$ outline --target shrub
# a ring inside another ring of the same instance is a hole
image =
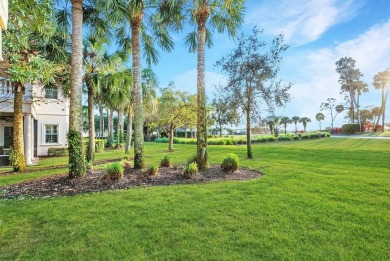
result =
[[[338,127],[330,129],[330,133],[333,134],[341,134],[342,132],[342,128],[336,128]]]
[[[68,154],[68,148],[56,148],[50,147],[52,148],[48,148],[48,156],[54,157],[63,156],[67,156]]]
[[[197,174],[198,170],[198,168],[197,163],[193,162],[191,163],[189,163],[184,169],[183,176],[186,178],[192,178]]]
[[[96,139],[95,142],[95,152],[101,152],[103,151],[105,147],[104,146],[104,140],[100,139]]]
[[[19,171],[19,169],[18,167],[22,161],[21,158],[20,153],[19,155],[13,147],[11,147],[8,154],[9,162],[10,164],[14,169],[15,170]]]
[[[276,137],[272,135],[273,136],[268,136],[267,139],[268,142],[272,142],[276,140]]]
[[[299,140],[300,138],[300,136],[298,135],[294,135],[293,138],[293,140]]]
[[[144,171],[143,175],[146,177],[156,176],[158,173],[158,167],[157,165],[153,165],[149,167]]]
[[[224,159],[221,165],[221,168],[225,171],[234,173],[232,172],[234,172],[238,169],[239,165],[239,160],[237,155],[230,153],[232,154],[228,154]]]
[[[132,166],[131,161],[124,159],[123,160],[122,158],[121,163],[124,168],[131,168]]]
[[[345,134],[353,134],[357,132],[360,132],[360,125],[358,124],[345,124],[343,125],[342,126],[342,132]]]
[[[160,167],[171,167],[172,165],[172,163],[169,155],[166,155],[161,159],[160,163]]]
[[[122,178],[123,177],[124,169],[124,168],[121,163],[115,162],[105,167],[105,175],[104,177],[111,180],[118,180]]]

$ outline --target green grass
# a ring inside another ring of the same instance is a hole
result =
[[[209,146],[210,164],[220,164],[224,156],[229,153],[238,154],[242,165],[262,170],[266,176],[255,180],[141,188],[68,197],[55,198],[0,201],[0,260],[12,259],[61,260],[90,260],[138,259],[188,260],[209,259],[250,260],[269,259],[316,260],[320,259],[339,260],[389,260],[390,230],[390,140],[340,139],[320,139],[307,141],[258,144],[253,146],[255,159],[251,160],[245,159],[245,146]],[[146,143],[147,164],[158,164],[167,149],[167,144]],[[174,145],[175,151],[170,153],[173,164],[183,163],[195,153],[195,145]],[[121,157],[118,152],[112,151],[99,157]]]
[[[383,132],[375,132],[365,133],[362,135],[369,136],[375,136],[382,137],[380,136],[386,137],[390,137],[390,131],[388,130],[387,130]]]

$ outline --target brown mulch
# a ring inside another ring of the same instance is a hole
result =
[[[22,173],[31,173],[48,170],[59,169],[65,168],[69,166],[65,164],[61,165],[60,165],[41,167],[36,167],[29,169],[24,170],[26,171],[19,172],[15,172],[11,170],[10,171],[6,171],[0,172],[0,176],[15,175],[19,175]],[[121,159],[117,158],[119,159],[109,159],[99,160],[95,161],[94,165],[100,165],[108,163],[120,161]],[[49,156],[46,156],[42,157],[42,156],[39,158],[49,158]]]
[[[207,170],[199,172],[196,176],[190,179],[184,178],[182,174],[183,168],[167,168],[163,167],[159,169],[158,175],[150,177],[145,177],[141,170],[135,170],[131,168],[126,168],[125,173],[123,178],[117,181],[111,181],[103,178],[103,174],[101,170],[95,171],[88,171],[87,175],[83,177],[74,179],[69,179],[67,175],[59,175],[47,177],[25,182],[2,187],[0,187],[0,198],[40,197],[65,196],[110,190],[123,189],[140,186],[154,186],[180,184],[185,184],[203,182],[227,180],[243,180],[259,178],[263,175],[258,171],[247,168],[240,168],[234,173],[226,173],[218,166],[212,166]]]

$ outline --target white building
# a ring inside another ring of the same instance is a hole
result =
[[[26,163],[31,164],[39,156],[43,156],[48,154],[48,148],[53,147],[67,147],[67,133],[69,117],[69,105],[68,98],[64,97],[59,89],[52,87],[43,87],[39,85],[26,85],[25,92],[23,99],[24,129],[24,142]],[[13,98],[12,87],[0,85],[0,153],[6,154],[8,149],[12,146],[13,138]]]

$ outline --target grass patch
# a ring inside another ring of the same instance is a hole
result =
[[[48,199],[13,201],[0,201],[0,259],[32,259],[79,260],[114,259],[206,259],[290,259],[303,260],[330,259],[389,260],[390,230],[390,189],[389,155],[390,140],[341,139],[318,139],[299,142],[289,141],[278,143],[257,144],[253,146],[254,159],[246,159],[246,146],[209,146],[210,164],[220,164],[226,154],[233,153],[239,155],[240,165],[262,170],[266,174],[263,178],[255,180],[144,188]],[[167,144],[146,143],[146,164],[159,164]],[[182,164],[196,152],[196,146],[178,144],[170,155],[172,161]],[[104,157],[123,157],[123,152],[109,151]],[[0,183],[5,178],[0,176]]]

